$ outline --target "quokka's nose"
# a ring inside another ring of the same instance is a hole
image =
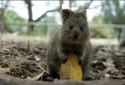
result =
[[[74,39],[78,39],[79,35],[78,34],[74,34],[73,37]]]

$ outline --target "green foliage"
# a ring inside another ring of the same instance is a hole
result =
[[[95,29],[92,29],[91,32],[91,37],[94,38],[104,38],[109,39],[113,38],[112,34],[111,33],[108,29],[104,28],[99,28]]]
[[[104,17],[104,21],[105,23],[118,24],[125,24],[125,14],[124,9],[125,11],[125,2],[120,0],[103,0],[102,3],[102,16]],[[116,37],[120,38],[120,33],[123,31],[125,31],[125,30],[122,30],[118,28],[115,27],[114,30],[111,30]]]
[[[125,6],[125,2],[120,0],[106,0],[102,1],[102,14],[104,18],[105,23],[118,24],[125,24],[125,11],[124,13]],[[122,30],[118,28],[114,27],[116,28],[110,30],[113,32],[114,36],[116,36],[119,40],[121,37],[121,32],[123,35],[123,32],[125,36],[125,32],[122,31],[124,31],[122,28]]]
[[[52,28],[56,28],[52,25],[51,24],[57,25],[56,24],[55,20],[53,16],[47,16],[43,19],[41,19],[43,20],[38,23],[40,24],[35,25],[35,27],[33,33],[30,35],[37,36],[39,35],[44,37],[45,36],[46,36],[48,31],[50,30],[54,31],[55,29]]]
[[[91,23],[94,24],[103,24],[104,22],[103,17],[101,16],[96,16],[92,19]]]
[[[125,3],[121,3],[124,5],[121,5],[119,0],[105,0],[103,1],[102,2],[102,14],[104,17],[105,24],[106,23],[119,24],[124,24],[125,22],[125,12],[124,11],[125,7]]]
[[[27,32],[27,28],[28,28],[26,24],[27,23],[25,19],[21,17],[15,12],[12,10],[6,10],[5,13],[4,18],[5,16],[6,27],[5,31],[7,32],[14,33],[12,32],[17,32],[21,34],[22,35],[28,35]],[[51,27],[49,23],[54,24],[56,25],[56,24],[55,20],[53,16],[47,16],[39,22],[38,23],[37,25],[36,23],[34,30],[31,34],[31,36],[46,36],[47,35],[47,31],[49,30],[54,31],[54,28],[56,28],[52,25]]]
[[[94,29],[91,29],[91,37],[94,38],[113,38],[113,37],[109,29],[105,28],[98,28]],[[96,16],[92,19],[91,23],[94,24],[103,24],[104,22],[104,20],[102,16]]]
[[[26,23],[26,20],[18,15],[17,13],[12,10],[6,10],[5,13],[4,17],[5,17],[6,28],[5,31],[9,32],[13,32],[11,33],[16,32],[21,32],[23,27],[25,26],[22,24]]]
[[[92,20],[94,21],[92,22],[100,24],[102,23],[109,24],[125,24],[125,11],[124,13],[125,6],[125,2],[120,0],[103,0],[102,3],[102,5],[101,16],[95,17],[96,18]],[[121,36],[121,34],[119,33],[123,32],[122,35],[123,37],[125,34],[125,32],[122,31],[125,31],[125,30],[121,30],[121,29],[115,27],[114,29],[110,28],[108,28],[111,34],[115,37],[116,37],[120,38]],[[102,19],[101,21],[99,18],[99,17]]]

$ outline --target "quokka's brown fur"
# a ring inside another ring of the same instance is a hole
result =
[[[59,78],[59,73],[60,65],[65,62],[66,62],[67,58],[69,54],[74,54],[79,58],[79,62],[82,68],[83,74],[83,79],[86,79],[88,77],[89,71],[89,63],[90,59],[91,45],[89,39],[89,31],[87,19],[86,12],[79,12],[81,13],[74,12],[68,9],[63,9],[62,12],[62,22],[63,24],[61,29],[59,29],[51,39],[48,44],[47,52],[46,54],[48,63],[48,67],[49,71],[51,77],[58,78]]]

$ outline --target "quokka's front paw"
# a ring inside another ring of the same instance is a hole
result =
[[[63,59],[62,63],[63,62],[64,64],[67,60],[67,59],[68,58]]]
[[[93,80],[96,78],[90,76],[86,77],[82,79],[86,81]]]
[[[64,63],[66,62],[68,57],[66,55],[62,54],[59,55],[59,56],[63,64]]]
[[[80,66],[82,63],[82,62],[79,58],[78,62]]]
[[[62,64],[63,62],[64,64],[67,60],[67,57],[65,56],[61,57]]]

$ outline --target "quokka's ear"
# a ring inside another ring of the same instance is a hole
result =
[[[73,13],[71,10],[67,9],[63,9],[62,12],[62,18],[63,24]]]
[[[84,12],[80,12],[80,15],[82,15],[84,19],[87,19],[87,10],[82,11]]]

